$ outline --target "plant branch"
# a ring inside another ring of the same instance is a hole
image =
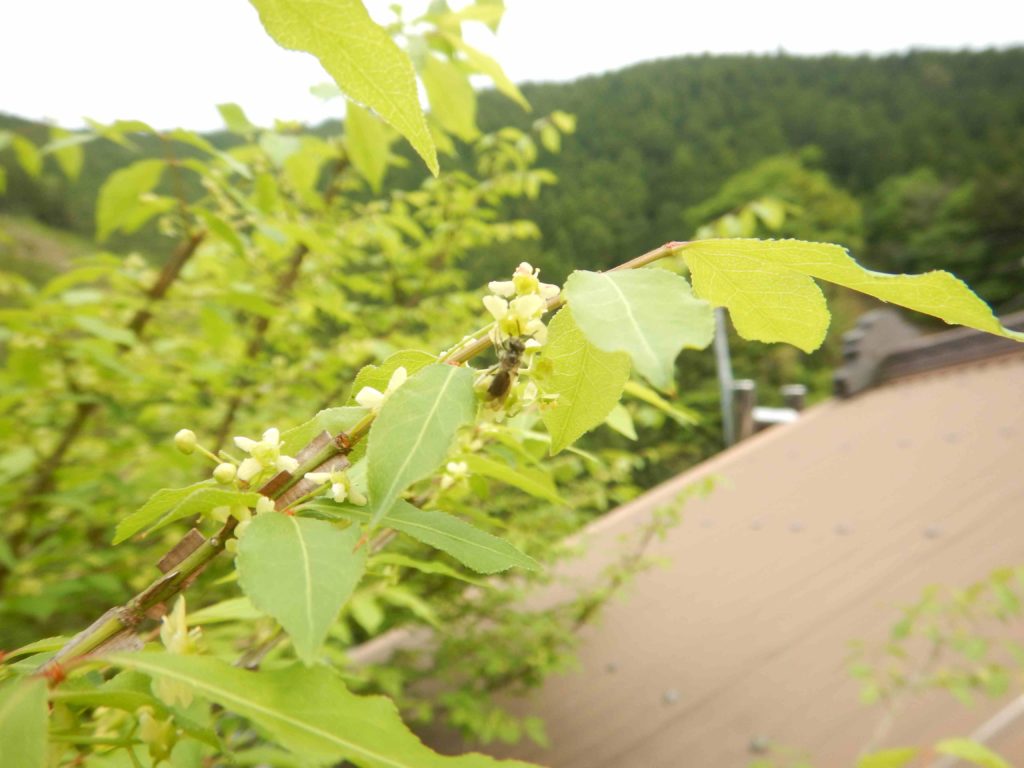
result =
[[[36,674],[61,679],[57,673],[70,662],[97,651],[120,637],[134,632],[150,611],[185,590],[207,564],[224,550],[226,542],[233,537],[237,519],[231,517],[217,533],[203,541],[168,573],[155,581],[122,606],[110,609],[94,623],[74,637],[49,661],[40,667]],[[340,433],[328,441],[319,436],[301,452],[310,454],[293,473],[281,472],[262,486],[257,492],[274,500],[279,499],[306,475],[338,455],[347,455],[356,444],[367,436],[375,416],[370,412],[348,432]],[[685,243],[671,242],[616,267],[612,271],[639,268],[677,252]],[[485,335],[473,334],[473,341],[445,358],[445,362],[456,365],[466,362],[489,347],[492,341]],[[548,302],[549,311],[559,307],[564,301],[558,297]]]
[[[192,257],[207,235],[206,230],[199,230],[188,235],[177,247],[168,261],[162,269],[156,281],[146,292],[149,305],[164,298],[172,284],[178,279],[182,270]],[[128,324],[128,328],[139,338],[152,316],[152,311],[148,305],[137,311]]]

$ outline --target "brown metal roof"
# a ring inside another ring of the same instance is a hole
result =
[[[895,381],[851,399],[831,401],[810,410],[798,422],[763,432],[609,514],[585,531],[591,550],[570,572],[593,573],[613,557],[621,535],[642,526],[653,509],[672,500],[682,487],[713,474],[719,485],[708,498],[689,503],[684,520],[653,553],[670,559],[670,565],[640,575],[625,598],[610,604],[599,625],[585,629],[578,672],[553,678],[529,700],[510,702],[516,711],[538,713],[546,719],[553,746],[546,750],[527,744],[496,750],[559,768],[745,766],[754,757],[748,750],[754,738],[807,749],[818,767],[851,766],[883,714],[858,702],[858,687],[846,672],[850,640],[883,640],[903,605],[916,601],[925,586],[936,583],[959,585],[985,577],[997,566],[1024,563],[1024,355],[1015,354]],[[1006,703],[995,701],[967,710],[945,695],[916,701],[896,719],[886,745],[925,744],[942,737],[968,734]],[[1011,758],[1024,758],[1024,739],[1012,735],[992,742]]]

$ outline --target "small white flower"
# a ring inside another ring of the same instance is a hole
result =
[[[458,476],[467,476],[469,471],[467,462],[461,461],[459,462],[448,462],[446,466],[446,471],[450,474]]]
[[[448,462],[446,466],[446,471],[441,477],[440,486],[442,490],[446,490],[450,488],[460,481],[468,477],[469,473],[468,463],[461,461],[459,462]]]
[[[539,271],[527,262],[523,262],[516,268],[511,281],[493,281],[489,283],[491,294],[483,298],[483,304],[497,323],[490,333],[490,337],[495,346],[501,345],[507,338],[515,336],[530,337],[538,346],[546,342],[547,330],[543,322],[543,316],[547,310],[549,301],[557,297],[561,291],[557,286],[539,282]]]
[[[256,513],[261,514],[275,511],[276,507],[274,501],[268,497],[261,495],[256,504]]]
[[[331,483],[328,493],[336,502],[341,503],[347,500],[353,504],[359,506],[365,505],[367,501],[366,497],[353,487],[350,479],[344,470],[336,470],[329,472],[320,472],[306,473],[305,478],[310,481],[319,485]]]
[[[274,427],[265,431],[260,441],[241,436],[237,436],[233,439],[237,447],[251,455],[242,461],[238,468],[237,477],[241,482],[247,482],[269,469],[291,472],[298,468],[298,461],[292,457],[281,454],[280,431]]]
[[[379,410],[388,397],[402,385],[408,378],[406,367],[400,366],[394,371],[384,392],[372,387],[363,387],[355,397],[356,402],[361,406],[375,412]]]
[[[161,640],[169,652],[176,654],[189,654],[196,651],[195,645],[201,634],[200,628],[188,629],[186,614],[186,606],[184,597],[179,596],[172,611],[168,614],[162,617],[160,633]]]

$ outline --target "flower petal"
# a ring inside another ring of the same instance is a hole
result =
[[[492,281],[488,283],[488,287],[491,292],[501,297],[509,298],[515,295],[516,290],[514,281]]]
[[[404,384],[408,377],[408,373],[404,366],[400,366],[393,372],[385,391],[385,395],[391,394],[393,392],[403,384]]]
[[[247,482],[262,472],[263,466],[261,462],[254,458],[250,457],[243,460],[238,469],[236,477],[243,482]]]
[[[483,303],[486,308],[496,320],[501,321],[508,314],[509,308],[509,303],[504,299],[498,296],[492,295],[488,295],[483,298]]]
[[[249,438],[241,436],[235,436],[234,441],[235,445],[240,449],[248,453],[257,445],[257,442]]]
[[[294,472],[294,470],[298,468],[299,464],[298,460],[292,457],[286,455],[282,455],[277,458],[276,465],[276,469],[279,471]]]
[[[355,397],[356,402],[361,406],[370,410],[378,410],[382,403],[384,398],[383,393],[372,387],[362,387]]]

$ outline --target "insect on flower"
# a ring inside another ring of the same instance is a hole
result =
[[[526,347],[526,338],[519,336],[514,336],[507,339],[500,348],[498,363],[493,367],[494,374],[487,391],[488,399],[494,403],[494,407],[500,407],[506,399],[512,386],[517,379]]]

